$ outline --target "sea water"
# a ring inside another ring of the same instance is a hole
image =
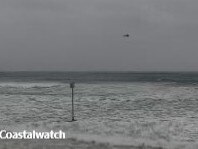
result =
[[[43,131],[54,130],[62,130],[67,133],[68,137],[70,136],[87,140],[109,141],[111,143],[138,145],[140,143],[150,144],[149,145],[175,148],[181,144],[187,148],[197,145],[198,141],[198,73],[188,73],[180,72],[170,73],[166,72],[156,73],[151,72],[147,73],[135,72],[0,72],[0,128],[12,131],[33,130],[39,130]],[[71,123],[71,90],[68,83],[75,80],[76,84],[74,90],[75,118],[77,121]]]

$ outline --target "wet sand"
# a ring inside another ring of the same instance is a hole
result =
[[[71,138],[72,139],[58,140],[0,140],[0,149],[164,149],[161,147],[153,147],[147,146],[143,144],[138,146],[124,145],[112,145],[108,143],[98,143],[94,141],[84,141]]]

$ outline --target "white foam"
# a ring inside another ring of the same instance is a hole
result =
[[[40,87],[49,87],[61,85],[60,83],[53,83],[45,82],[41,83],[35,82],[37,83],[31,82],[0,82],[0,87],[8,87],[21,88],[25,88]]]

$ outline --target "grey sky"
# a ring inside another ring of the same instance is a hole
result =
[[[130,70],[149,71],[158,70],[156,71],[179,70],[198,71],[198,0],[0,0],[0,70],[61,70],[65,71],[78,70]],[[123,38],[122,35],[127,33],[131,34],[131,38]]]

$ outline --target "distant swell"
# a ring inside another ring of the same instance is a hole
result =
[[[172,82],[186,84],[184,83],[191,84],[197,84],[198,82],[198,73],[196,72],[0,72],[0,81],[4,81],[23,82],[58,82],[67,83],[71,81],[73,81],[81,83],[86,83],[105,82]]]

